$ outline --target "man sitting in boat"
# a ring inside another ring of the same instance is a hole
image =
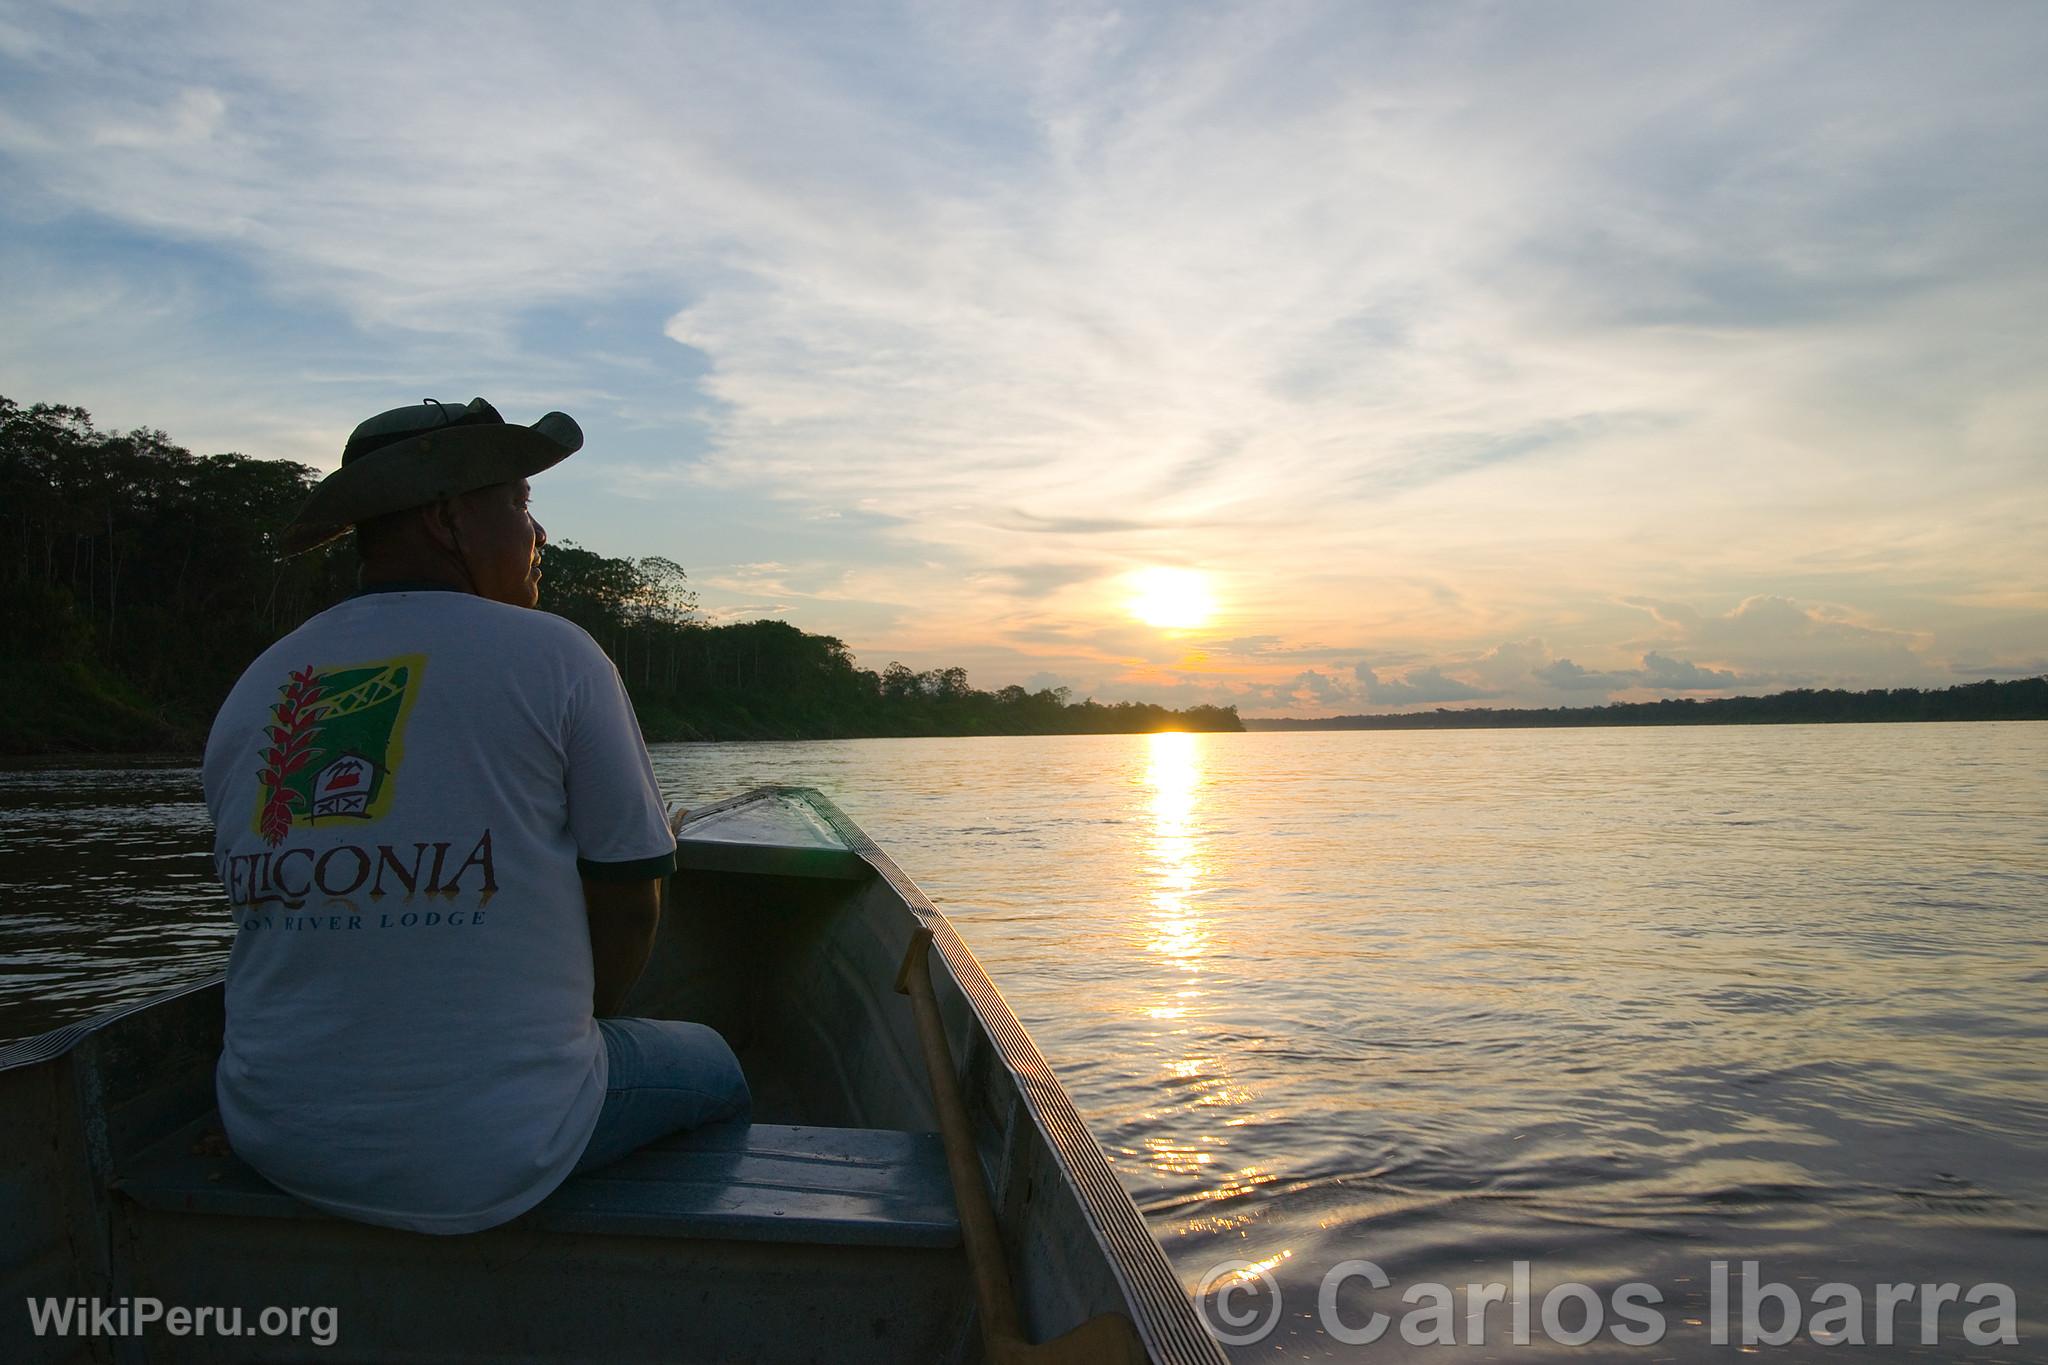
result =
[[[671,1131],[748,1114],[749,1090],[731,1050],[714,1030],[687,1022],[613,1017],[648,958],[675,849],[648,754],[616,668],[581,628],[536,608],[544,532],[528,511],[529,479],[581,448],[581,429],[561,412],[514,426],[482,400],[393,409],[363,423],[283,536],[286,554],[302,553],[355,529],[363,590],[279,640],[240,677],[213,724],[203,768],[218,867],[238,927],[226,975],[226,1037],[215,1084],[226,1134],[239,1155],[278,1186],[335,1215],[421,1232],[460,1233],[495,1226],[531,1208],[574,1171],[603,1165]]]

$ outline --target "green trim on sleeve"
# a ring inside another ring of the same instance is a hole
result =
[[[621,862],[598,862],[578,857],[577,868],[580,875],[587,880],[611,883],[631,883],[669,877],[676,869],[675,855],[673,851],[650,858]]]

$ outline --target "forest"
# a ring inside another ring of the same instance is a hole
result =
[[[357,565],[349,543],[280,561],[274,540],[318,477],[307,465],[235,454],[195,455],[156,429],[101,433],[82,408],[0,399],[0,695],[0,753],[191,752],[200,746],[215,709],[243,668],[275,639],[356,589]],[[1075,701],[1064,690],[975,689],[963,669],[862,668],[843,642],[774,619],[715,625],[703,621],[683,567],[664,557],[612,558],[563,542],[543,549],[543,607],[581,624],[618,664],[649,740],[842,738],[868,736],[1088,733],[1241,729],[1235,709]]]
[[[1254,719],[1243,722],[1247,730],[1415,729],[1802,723],[1847,723],[2048,719],[2048,676],[2006,681],[1984,681],[1938,689],[1895,688],[1858,691],[1801,688],[1760,696],[1707,699],[1682,698],[1589,707],[1533,708],[1440,708],[1427,712],[1349,715],[1315,719]]]

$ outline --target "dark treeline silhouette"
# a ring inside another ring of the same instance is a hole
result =
[[[196,456],[156,430],[100,433],[80,408],[0,399],[0,752],[129,751],[195,748],[226,690],[251,659],[276,638],[355,589],[357,564],[346,541],[328,550],[280,562],[274,542],[317,477],[307,465],[235,455]],[[796,738],[883,735],[1109,732],[1240,728],[1234,708],[1072,703],[1064,690],[982,692],[969,686],[964,670],[861,669],[841,641],[770,620],[712,626],[701,622],[682,567],[664,558],[614,559],[563,543],[543,550],[543,605],[588,629],[622,669],[650,738]]]
[[[270,541],[307,493],[313,471],[299,464],[231,455],[195,456],[155,430],[99,434],[81,408],[44,405],[25,407],[0,397],[0,636],[7,644],[0,682],[0,749],[21,752],[49,749],[123,750],[188,746],[245,664],[277,636],[349,591],[355,567],[345,554],[277,562]]]
[[[1439,709],[1428,712],[1336,716],[1318,719],[1247,719],[1243,725],[1249,730],[1415,729],[1800,723],[1845,723],[2048,719],[2048,676],[2009,681],[1986,681],[1935,690],[1903,688],[1860,691],[1798,689],[1762,696],[1699,700],[1690,698],[1576,708],[1504,709]]]

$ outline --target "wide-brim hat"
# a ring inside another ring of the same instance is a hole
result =
[[[435,401],[385,412],[358,425],[345,447],[341,467],[321,480],[281,536],[280,548],[285,557],[303,553],[338,537],[362,521],[435,502],[495,484],[528,478],[557,464],[582,447],[583,435],[575,420],[560,412],[550,412],[528,427],[507,423],[487,401],[477,398],[461,408]]]

